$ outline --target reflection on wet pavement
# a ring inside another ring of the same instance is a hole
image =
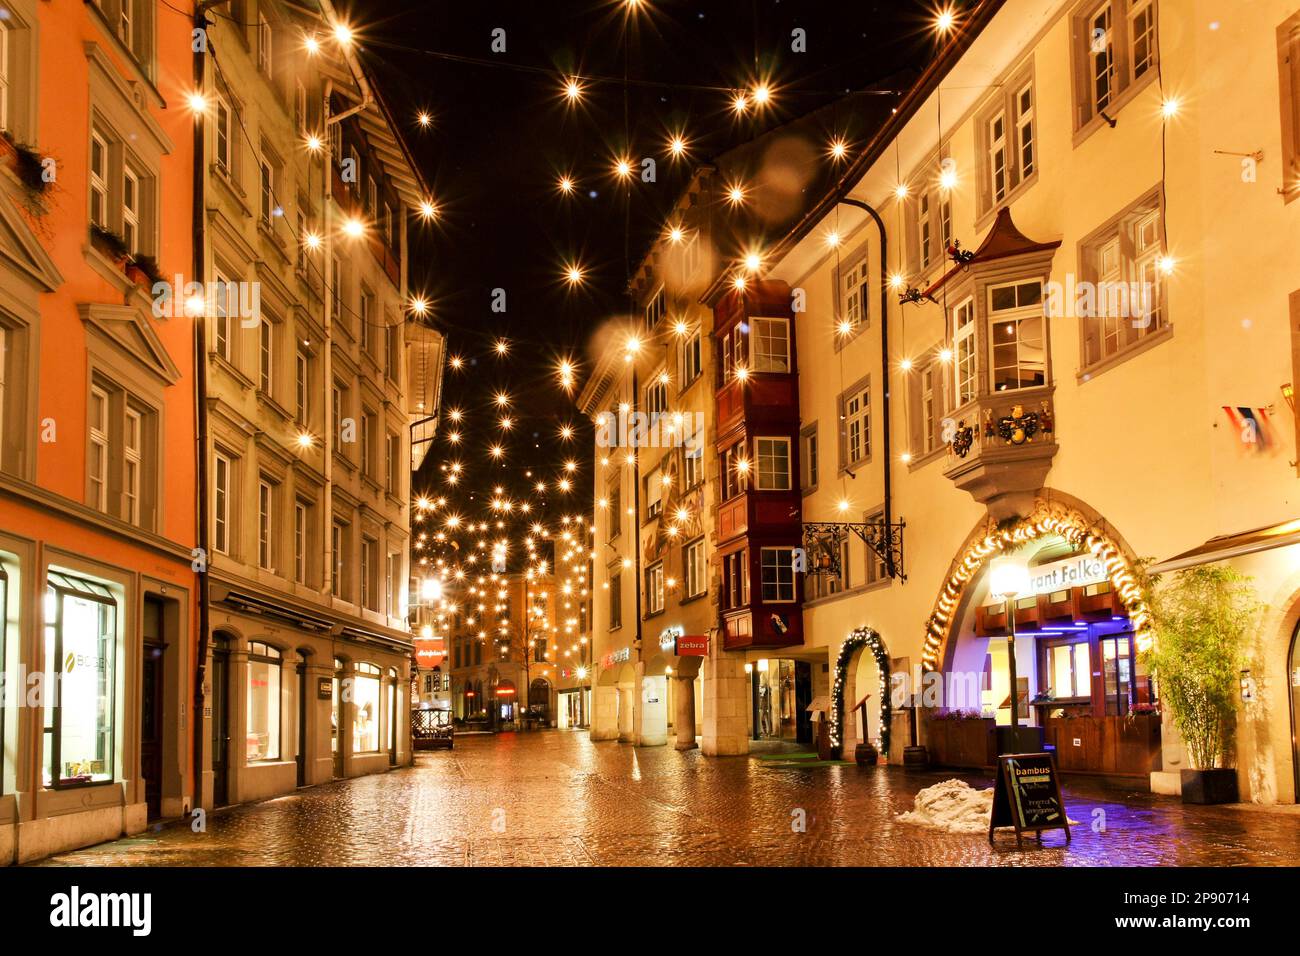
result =
[[[894,821],[921,788],[956,775],[977,787],[991,786],[990,777],[940,772],[904,773],[900,768],[810,767],[745,758],[707,758],[700,753],[591,742],[583,732],[554,731],[460,738],[454,750],[421,753],[415,767],[306,789],[296,794],[210,814],[206,834],[175,823],[134,837],[50,858],[46,865],[270,865],[274,866],[359,865],[891,865],[926,866],[1008,865],[1266,866],[1300,864],[1300,815],[1287,808],[1255,812],[1237,807],[1185,807],[1175,798],[1101,789],[1087,781],[1068,777],[1063,791],[1070,817],[1080,822],[1068,847],[1059,831],[1046,834],[1043,846],[1017,851],[1010,831],[992,848],[984,835],[952,835]]]

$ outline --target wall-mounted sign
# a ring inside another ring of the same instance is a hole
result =
[[[318,699],[332,699],[333,695],[333,680],[327,677],[318,679]]]
[[[418,666],[422,668],[430,668],[440,665],[446,656],[445,639],[418,639],[413,642],[415,657]]]
[[[684,632],[681,627],[669,627],[662,632],[659,639],[659,643],[661,650],[668,651],[673,651],[676,641]]]
[[[1030,591],[1034,594],[1044,594],[1106,581],[1110,578],[1106,572],[1104,561],[1091,554],[1082,554],[1029,569]]]
[[[602,667],[608,668],[620,663],[630,660],[631,648],[625,647],[609,653],[603,656],[601,660]]]
[[[686,635],[682,634],[675,639],[675,653],[679,656],[706,656],[708,647],[708,635]]]

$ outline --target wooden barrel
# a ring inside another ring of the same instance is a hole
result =
[[[928,752],[924,746],[910,746],[903,749],[903,761],[904,769],[921,770],[928,768],[929,763]]]

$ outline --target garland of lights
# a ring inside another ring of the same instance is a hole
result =
[[[887,756],[889,752],[891,713],[889,690],[890,673],[888,656],[882,639],[877,632],[866,626],[853,630],[841,646],[836,662],[835,677],[832,694],[832,718],[829,730],[831,747],[840,748],[842,741],[841,731],[844,718],[844,685],[849,661],[858,649],[866,647],[871,650],[878,666],[879,676],[880,720],[880,752]]]
[[[990,557],[1017,550],[1026,543],[1049,534],[1059,535],[1080,551],[1088,551],[1103,562],[1110,580],[1123,601],[1134,629],[1135,643],[1139,650],[1148,650],[1152,642],[1149,613],[1132,566],[1120,547],[1109,535],[1076,510],[1049,505],[1040,500],[1030,516],[996,529],[971,543],[957,561],[927,621],[921,666],[927,671],[938,670],[940,652],[951,625],[954,611],[966,586]]]

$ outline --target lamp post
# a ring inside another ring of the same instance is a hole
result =
[[[1030,586],[1028,568],[1023,562],[1013,558],[1001,558],[992,562],[990,569],[990,592],[1003,598],[1007,610],[1008,632],[1008,669],[1010,686],[1011,719],[1013,747],[1018,734],[1019,723],[1018,700],[1018,683],[1016,663],[1015,630],[1015,601],[1022,594],[1028,592]]]

